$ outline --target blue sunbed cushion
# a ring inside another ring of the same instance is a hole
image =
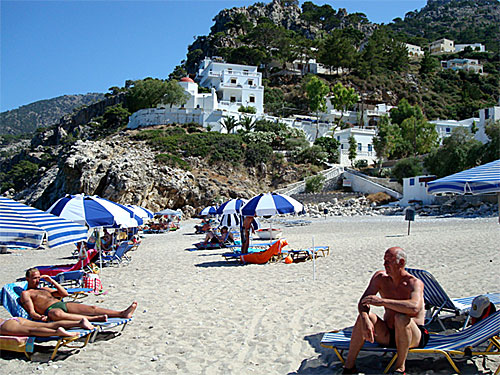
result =
[[[5,309],[14,317],[22,317],[28,319],[30,319],[29,315],[25,309],[22,306],[20,302],[20,297],[22,292],[27,289],[27,281],[21,281],[23,282],[18,282],[7,284],[2,288],[1,293],[1,302]]]

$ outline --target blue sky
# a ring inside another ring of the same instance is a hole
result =
[[[0,86],[0,111],[6,111],[38,100],[47,99],[66,94],[82,94],[90,92],[106,92],[110,86],[123,86],[126,79],[139,79],[147,77],[166,78],[176,65],[185,58],[188,45],[192,43],[195,36],[208,34],[213,23],[212,19],[221,9],[251,5],[256,1],[238,0],[174,0],[152,1],[26,1],[20,0],[10,1],[0,0],[1,25]],[[373,0],[311,1],[317,5],[330,4],[334,9],[346,8],[349,13],[364,12],[371,22],[386,23],[397,17],[404,18],[405,12],[422,9],[427,0]]]

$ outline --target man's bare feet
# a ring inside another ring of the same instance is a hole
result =
[[[137,302],[134,301],[127,309],[122,311],[121,316],[123,318],[128,318],[126,319],[132,318],[133,314],[135,311],[137,307]]]
[[[83,319],[79,322],[79,326],[84,329],[90,330],[94,329],[94,327],[87,318],[81,318]]]
[[[76,332],[69,332],[64,329],[65,328],[59,327],[56,331],[59,336],[64,337],[73,337],[78,336],[78,333]]]

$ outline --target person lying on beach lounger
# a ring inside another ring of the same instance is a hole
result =
[[[28,282],[28,290],[21,292],[21,303],[31,317],[36,320],[47,321],[55,321],[66,320],[79,321],[83,318],[87,318],[90,321],[106,321],[108,317],[131,318],[137,306],[137,302],[133,302],[128,308],[122,311],[117,311],[94,306],[71,302],[64,302],[59,299],[68,296],[68,292],[59,284],[49,276],[45,275],[41,276],[39,270],[35,268],[31,268],[26,271],[26,278]],[[53,285],[54,289],[45,287],[40,287],[39,285],[41,278]]]
[[[221,228],[221,233],[222,234],[218,235],[211,231],[207,232],[204,242],[203,242],[205,245],[209,243],[214,244],[221,244],[234,243],[234,239],[232,235],[228,230],[228,227],[225,226]]]
[[[79,321],[69,320],[65,320],[54,322],[37,322],[19,317],[12,317],[14,318],[4,319],[0,318],[0,335],[7,336],[26,336],[49,337],[53,336],[64,337],[73,337],[79,334],[76,332],[66,331],[67,328],[76,328],[76,327],[90,330],[94,328],[87,318],[83,318]]]
[[[367,288],[363,294],[358,304],[359,314],[352,332],[349,350],[343,373],[349,374],[356,373],[355,361],[365,341],[376,342],[385,347],[397,348],[398,357],[395,363],[395,373],[405,374],[405,363],[409,348],[424,347],[427,343],[429,335],[424,326],[425,311],[423,293],[424,287],[423,282],[408,273],[405,269],[407,258],[405,252],[400,247],[392,247],[385,252],[384,259],[385,271],[377,271],[373,276]],[[369,310],[371,305],[376,306],[383,306],[385,310],[384,318],[382,319]]]

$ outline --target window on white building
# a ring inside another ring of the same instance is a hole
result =
[[[340,136],[337,136],[337,140],[340,141]]]
[[[248,79],[248,85],[252,86],[254,83],[254,81],[250,79],[249,81]]]
[[[235,96],[231,96],[230,98],[230,102],[234,103],[235,101],[236,103],[236,97]]]
[[[451,131],[451,130],[448,126],[445,130],[446,133],[450,133]]]
[[[237,83],[237,79],[235,78],[231,78],[230,81],[231,84],[236,84]]]
[[[360,143],[358,143],[358,151],[362,151],[362,144]]]
[[[255,103],[255,95],[254,97],[253,95],[249,97],[249,102],[251,103]]]
[[[368,146],[368,151],[371,152],[373,151],[372,146],[372,144],[368,144],[367,148]]]

